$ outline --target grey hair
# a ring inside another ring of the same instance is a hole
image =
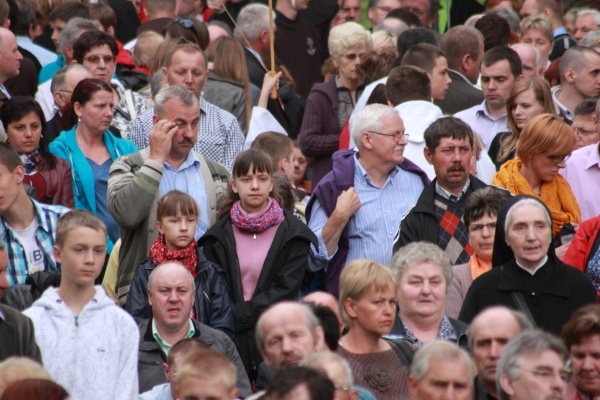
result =
[[[362,141],[361,137],[363,132],[370,131],[379,131],[379,120],[383,118],[389,118],[395,116],[399,117],[398,111],[393,108],[386,105],[378,104],[372,104],[366,106],[359,112],[355,116],[352,121],[350,128],[351,137],[357,147],[360,149],[362,148]]]
[[[198,104],[198,99],[191,91],[184,87],[176,85],[172,86],[163,87],[155,97],[154,104],[154,114],[160,118],[158,119],[162,119],[164,112],[164,107],[167,101],[171,99],[176,98],[180,100],[183,104],[183,106],[188,107],[193,106]]]
[[[237,18],[237,26],[234,32],[234,38],[239,41],[241,40],[244,46],[243,38],[245,36],[248,41],[251,42],[259,38],[261,31],[269,28],[269,9],[266,5],[253,3],[255,4],[250,4],[242,8]],[[275,14],[273,14],[273,18],[275,19]]]
[[[163,86],[164,82],[164,76],[161,69],[159,71],[155,73],[151,76],[150,83],[150,87],[151,97],[154,98],[159,93]]]
[[[344,385],[350,389],[354,389],[352,370],[348,362],[338,354],[330,351],[323,351],[310,354],[305,357],[299,365],[319,370],[323,370],[323,366],[326,364],[336,364],[342,367],[344,375]]]
[[[562,341],[549,333],[537,330],[530,330],[522,333],[511,339],[503,349],[496,372],[496,387],[501,400],[509,400],[509,396],[503,389],[500,384],[500,378],[505,374],[512,382],[520,377],[519,368],[524,357],[531,355],[539,354],[545,351],[551,351],[555,353],[566,363],[568,356],[568,351]]]
[[[529,330],[535,329],[529,320],[522,312],[515,310],[509,308],[504,306],[493,306],[485,309],[478,313],[472,321],[468,328],[466,332],[468,341],[468,347],[472,350],[474,345],[473,328],[479,316],[488,311],[495,310],[502,309],[511,314],[517,323],[519,327],[519,333]]]
[[[289,301],[285,301],[276,304],[270,307],[261,314],[256,324],[255,331],[255,337],[258,348],[264,350],[265,346],[265,334],[263,330],[263,326],[265,319],[265,315],[271,310],[276,307],[285,305],[290,306],[297,306],[303,311],[308,325],[308,327],[314,338],[316,338],[316,328],[321,325],[319,320],[309,305],[305,303]]]
[[[74,70],[78,70],[85,71],[89,73],[89,69],[83,65],[77,63],[75,64],[71,64],[60,69],[57,72],[52,79],[50,89],[52,93],[62,90],[66,90],[67,79],[70,72]]]
[[[450,285],[453,276],[452,265],[447,255],[437,245],[423,241],[410,243],[400,248],[392,257],[391,266],[399,283],[407,268],[429,262],[439,266],[445,279],[446,289]]]
[[[510,225],[511,221],[512,214],[516,209],[521,207],[525,205],[532,205],[536,206],[541,209],[544,213],[546,221],[549,226],[551,232],[552,226],[552,222],[551,217],[547,209],[538,201],[532,198],[525,198],[518,201],[508,210],[504,223],[504,227],[505,235],[508,236],[508,229]]]
[[[87,19],[80,17],[74,17],[69,20],[65,27],[61,32],[59,37],[60,47],[62,54],[65,54],[65,47],[68,45],[72,45],[75,41],[81,34],[81,31],[95,30],[99,29],[97,22]]]
[[[149,276],[147,286],[148,291],[151,289],[153,282],[155,276],[158,270],[162,268],[163,269],[170,266],[179,267],[185,270],[188,276],[193,291],[197,290],[196,289],[194,278],[189,270],[182,264],[176,261],[169,261],[164,263],[157,265],[152,271]]]
[[[590,47],[597,46],[600,42],[600,30],[590,31],[581,41],[580,44],[581,46]]]
[[[371,35],[369,31],[356,22],[350,21],[336,26],[329,31],[328,44],[328,49],[332,57],[336,58],[341,56],[346,51],[350,48],[360,46],[366,47],[366,50],[370,50],[372,46]]]
[[[586,15],[590,15],[590,14],[594,16],[594,19],[597,26],[600,27],[600,11],[599,11],[592,9],[584,9],[577,12],[577,19]]]
[[[448,341],[436,340],[425,345],[415,353],[410,369],[410,373],[417,381],[421,381],[426,375],[430,367],[431,358],[434,357],[452,361],[461,359],[467,364],[469,376],[468,377],[468,382],[472,384],[475,377],[475,368],[472,360],[468,353],[459,347],[454,343]]]

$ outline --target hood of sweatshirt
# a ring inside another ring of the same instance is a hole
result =
[[[410,135],[407,141],[414,143],[423,143],[424,139],[423,135],[425,130],[436,120],[444,116],[440,108],[431,102],[420,100],[415,101],[409,101],[396,106],[395,109],[399,112],[404,124],[406,132]]]

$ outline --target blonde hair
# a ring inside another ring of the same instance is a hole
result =
[[[338,25],[331,29],[328,40],[328,48],[331,55],[335,58],[341,56],[343,52],[350,48],[358,46],[365,46],[367,51],[372,48],[371,34],[366,29],[356,22],[345,22],[345,23]]]
[[[576,136],[571,127],[567,124],[558,116],[549,114],[542,114],[529,121],[522,131],[517,144],[517,155],[527,167],[533,156],[539,154],[547,156],[568,156],[573,150],[577,141]]]
[[[369,289],[374,288],[378,290],[386,289],[389,285],[393,285],[395,292],[397,285],[395,277],[391,269],[385,265],[364,259],[359,259],[352,262],[345,266],[340,276],[339,291],[339,301],[338,305],[340,318],[345,324],[350,325],[353,321],[352,317],[348,314],[344,305],[345,299],[359,300],[364,296]]]
[[[0,363],[0,397],[8,385],[14,382],[25,379],[41,379],[52,380],[48,372],[44,370],[41,364],[26,357],[10,357]]]
[[[530,29],[534,29],[540,31],[549,41],[552,45],[554,42],[554,36],[553,31],[552,24],[549,18],[543,14],[536,15],[532,15],[525,18],[521,23],[521,39],[526,31]]]
[[[236,368],[225,356],[215,351],[209,350],[195,350],[186,355],[177,369],[177,385],[181,385],[182,381],[191,377],[201,379],[209,379],[218,378],[225,386],[229,390],[233,390],[236,386],[237,375]]]

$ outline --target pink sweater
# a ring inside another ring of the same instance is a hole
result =
[[[260,233],[251,233],[240,230],[232,223],[233,234],[235,239],[244,298],[245,302],[251,300],[257,285],[266,257],[271,246],[279,224],[271,227]],[[269,199],[267,206],[263,209],[255,213],[247,214],[240,204],[240,211],[245,215],[252,217],[259,217],[267,211],[271,204]]]

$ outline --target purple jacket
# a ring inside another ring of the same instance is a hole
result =
[[[310,220],[312,209],[315,199],[317,199],[328,216],[330,217],[336,206],[337,199],[342,192],[354,186],[354,177],[355,171],[354,156],[355,152],[352,150],[340,150],[333,154],[332,158],[333,164],[333,170],[326,175],[314,189],[306,209],[306,214],[307,220]],[[343,230],[338,243],[338,249],[335,255],[329,262],[325,285],[325,290],[337,297],[339,289],[339,280],[341,272],[345,264],[349,248],[349,238],[348,225],[346,225]],[[403,170],[414,173],[419,175],[425,186],[429,185],[430,181],[425,172],[420,169],[416,164],[405,158],[404,162],[398,165]]]

